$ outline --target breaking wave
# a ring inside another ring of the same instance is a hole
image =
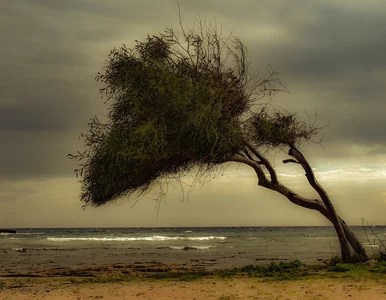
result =
[[[216,236],[194,237],[183,237],[179,236],[175,237],[161,236],[153,236],[151,237],[47,237],[48,240],[53,241],[65,242],[66,241],[108,241],[115,241],[119,242],[132,241],[163,241],[184,240],[200,241],[217,240],[225,240],[227,237],[220,236]]]

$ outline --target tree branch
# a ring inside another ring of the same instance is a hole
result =
[[[348,243],[348,241],[361,259],[367,259],[368,257],[363,246],[343,220],[337,215],[325,191],[317,182],[310,166],[302,154],[293,145],[289,152],[290,155],[298,159],[298,161],[293,159],[287,159],[285,163],[289,163],[289,162],[301,164],[306,173],[307,178],[309,182],[313,187],[317,185],[320,188],[319,193],[322,199],[312,199],[300,196],[296,193],[279,182],[274,183],[268,180],[264,172],[260,166],[259,163],[252,159],[249,159],[243,156],[237,155],[228,160],[246,164],[252,167],[255,171],[259,179],[258,184],[263,187],[279,193],[286,197],[289,201],[299,206],[318,211],[337,227],[337,232],[339,236],[345,236],[347,239],[345,243],[340,245],[342,246],[348,251],[348,256],[350,253]],[[258,158],[264,158],[262,155],[253,149],[249,148]],[[311,183],[313,179],[313,185]],[[342,258],[343,257],[343,250],[342,253]]]
[[[284,165],[285,164],[288,163],[292,163],[301,164],[299,162],[293,159],[287,159],[283,160]]]
[[[326,217],[331,221],[335,228],[338,236],[341,248],[342,258],[344,262],[350,260],[350,250],[345,230],[340,218],[338,216],[333,205],[332,204],[327,193],[322,186],[318,183],[316,179],[313,171],[308,162],[300,151],[292,144],[289,144],[290,148],[288,154],[296,159],[301,165],[305,171],[307,179],[310,184],[319,195],[324,204],[327,211]]]
[[[286,197],[289,201],[297,205],[301,206],[305,208],[316,210],[320,212],[324,215],[328,215],[328,213],[324,204],[321,200],[317,199],[312,199],[304,197],[301,196],[293,191],[282,184],[278,182],[278,183],[274,184],[270,184],[270,183],[263,185],[265,187],[281,194]]]
[[[243,163],[252,167],[255,171],[258,177],[258,184],[261,186],[284,195],[289,201],[297,205],[310,209],[316,210],[320,212],[327,217],[328,213],[326,208],[322,201],[318,199],[311,199],[303,197],[299,195],[279,182],[274,183],[268,180],[264,172],[258,163],[254,161],[238,155],[234,155],[236,156],[231,157],[228,161]]]
[[[247,149],[245,149],[243,150],[247,157],[251,160],[255,161],[250,154]]]
[[[290,145],[290,148],[288,154],[296,159],[301,166],[302,166],[306,173],[307,174],[305,174],[311,186],[312,186],[322,199],[324,202],[323,198],[327,197],[327,193],[324,189],[317,181],[311,167],[308,162],[303,155],[294,145]]]
[[[346,236],[355,252],[359,255],[361,259],[368,260],[369,258],[362,244],[357,238],[355,235],[347,225],[344,220],[340,217],[338,215],[338,218],[342,226]]]
[[[262,162],[267,169],[270,175],[272,183],[274,184],[278,183],[277,175],[276,172],[268,160],[259,152],[249,143],[246,141],[245,140],[246,147]]]
[[[227,160],[227,161],[232,162],[237,162],[242,163],[248,165],[254,169],[257,175],[259,183],[260,186],[262,182],[267,182],[268,180],[263,170],[259,164],[259,163],[255,161],[236,154]]]

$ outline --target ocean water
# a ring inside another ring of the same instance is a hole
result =
[[[174,263],[211,268],[235,267],[250,264],[265,264],[274,261],[289,261],[298,259],[306,263],[316,263],[340,254],[336,233],[332,227],[205,227],[183,228],[176,228],[18,228],[16,234],[0,233],[0,269],[2,273],[26,271],[37,269],[82,266],[91,266],[116,263],[132,263],[151,262]],[[351,227],[364,244],[369,254],[373,254],[380,249],[381,242],[386,243],[386,226],[373,227],[374,233],[368,230],[367,237],[362,227]]]

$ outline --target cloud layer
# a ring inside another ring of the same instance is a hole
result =
[[[320,126],[330,123],[322,132],[324,149],[311,144],[303,147],[317,169],[321,181],[332,182],[342,178],[347,179],[346,187],[350,188],[361,186],[364,194],[369,192],[363,181],[371,182],[376,193],[369,197],[374,205],[384,205],[385,192],[381,187],[385,177],[386,149],[386,98],[386,55],[386,6],[384,1],[259,1],[179,0],[183,21],[189,27],[197,17],[215,20],[225,36],[231,31],[248,46],[251,71],[258,65],[263,72],[267,63],[284,73],[283,81],[292,93],[279,95],[275,98],[277,104],[306,118],[305,110],[311,115],[318,112]],[[8,0],[0,2],[0,34],[3,45],[0,49],[0,180],[18,188],[0,190],[0,207],[16,205],[16,199],[26,198],[29,191],[25,183],[43,179],[60,180],[71,191],[68,195],[68,207],[76,204],[79,186],[72,172],[74,167],[65,155],[82,149],[82,142],[77,139],[80,133],[86,131],[88,119],[107,109],[98,95],[99,86],[93,78],[102,69],[110,50],[125,43],[130,48],[136,40],[144,40],[147,34],[154,34],[168,26],[179,27],[178,8],[175,1],[153,1],[51,0]],[[40,204],[56,200],[54,196],[45,194],[43,185],[39,193]],[[201,197],[226,197],[214,189]],[[231,223],[241,222],[244,212],[240,209]],[[287,170],[282,173],[289,178],[294,175]],[[253,197],[254,191],[248,191],[246,198]],[[72,184],[62,178],[72,178]],[[236,209],[231,204],[224,209]],[[342,187],[334,186],[338,191],[343,191]]]

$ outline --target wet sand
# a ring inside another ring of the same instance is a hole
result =
[[[159,249],[87,249],[49,249],[21,248],[17,250],[0,250],[0,277],[6,274],[32,274],[49,269],[60,267],[64,268],[95,267],[103,265],[125,264],[127,265],[146,264],[151,265],[155,264],[178,265],[195,268],[204,268],[209,270],[230,268],[235,267],[241,267],[252,264],[266,265],[272,262],[291,261],[295,259],[299,259],[306,264],[320,264],[331,257],[327,255],[319,255],[317,259],[312,259],[310,254],[306,255],[300,253],[293,258],[282,251],[277,253],[262,254],[256,254],[255,249],[211,249],[203,251],[197,250],[190,250],[182,251]]]

